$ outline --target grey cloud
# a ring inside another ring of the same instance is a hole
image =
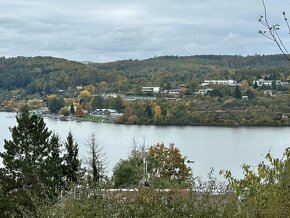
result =
[[[272,53],[278,52],[272,44],[256,33],[261,27],[257,20],[262,11],[262,6],[260,2],[251,0],[237,1],[222,0],[218,1],[210,0],[197,1],[187,0],[176,1],[170,0],[153,0],[141,1],[125,0],[121,1],[117,0],[88,0],[84,1],[74,0],[67,1],[45,0],[2,0],[0,4],[0,54],[9,56],[20,55],[32,56],[37,55],[49,55],[78,60],[109,61],[118,59],[139,58],[146,58],[158,55],[182,55],[205,54],[239,54]],[[286,4],[288,0],[282,0],[275,4],[269,2],[269,16],[273,22],[281,22],[281,10]]]

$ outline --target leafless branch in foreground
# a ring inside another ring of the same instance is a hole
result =
[[[259,33],[268,39],[272,41],[277,45],[279,49],[287,60],[290,61],[290,55],[280,36],[278,32],[280,29],[280,25],[278,24],[274,24],[274,25],[269,23],[267,15],[267,9],[264,0],[262,0],[262,2],[264,10],[264,15],[260,15],[259,20],[260,23],[264,26],[266,30],[262,31],[261,29],[259,32]],[[288,29],[290,36],[290,28],[288,20],[285,11],[282,12],[282,13]]]

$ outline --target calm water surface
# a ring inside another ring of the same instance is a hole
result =
[[[191,160],[194,160],[194,164],[190,164],[194,174],[206,179],[211,167],[215,168],[216,175],[220,169],[228,169],[232,170],[233,174],[238,177],[242,176],[241,164],[246,163],[255,166],[263,160],[266,153],[270,150],[274,156],[280,157],[287,146],[290,146],[290,127],[284,127],[275,128],[265,127],[241,127],[237,128],[215,127],[180,127],[140,126],[120,125],[100,123],[65,121],[54,120],[46,118],[45,121],[49,129],[55,131],[61,138],[63,142],[66,139],[68,132],[71,131],[80,148],[80,152],[82,159],[86,156],[88,148],[88,141],[92,133],[96,134],[97,141],[104,149],[108,165],[109,176],[115,164],[121,159],[126,159],[132,147],[134,139],[138,146],[141,146],[145,139],[145,145],[148,146],[162,142],[166,145],[173,143],[178,146],[182,154],[186,156]],[[0,151],[3,151],[3,140],[12,138],[8,127],[16,125],[15,114],[11,113],[0,113]]]

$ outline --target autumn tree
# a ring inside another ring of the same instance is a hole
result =
[[[59,114],[66,116],[69,116],[70,114],[70,110],[66,107],[64,107],[60,109]]]
[[[113,174],[113,178],[114,184],[116,188],[125,187],[137,187],[141,185],[144,178],[144,176],[148,177],[150,184],[156,187],[162,188],[179,187],[186,187],[190,186],[192,173],[190,168],[186,166],[185,162],[187,158],[182,156],[178,148],[173,145],[175,144],[170,144],[168,148],[163,145],[165,144],[156,144],[158,145],[150,146],[144,153],[142,149],[138,149],[134,148],[128,158],[128,159],[119,161],[115,167]],[[144,175],[144,155],[146,155],[147,171],[148,175]]]
[[[76,116],[81,117],[85,114],[84,113],[81,105],[77,105],[76,110],[75,112]]]
[[[84,89],[86,90],[81,91],[79,97],[82,98],[88,98],[92,95],[91,94],[88,90]]]
[[[95,93],[96,89],[94,86],[95,85],[89,84],[91,85],[88,85],[84,88],[87,90],[91,93]]]
[[[155,123],[158,123],[160,119],[160,118],[162,115],[161,107],[159,105],[155,105],[154,108],[154,119]]]
[[[241,89],[244,90],[248,89],[249,87],[248,81],[245,79],[241,81]]]
[[[154,165],[151,173],[153,177],[158,177],[162,180],[163,179],[170,181],[175,182],[178,184],[185,184],[190,181],[191,175],[192,175],[191,170],[185,163],[186,161],[186,157],[182,156],[178,148],[173,144],[169,144],[169,148],[165,147],[163,143],[162,144],[158,144],[150,147],[148,152],[148,156],[152,158],[154,162]]]
[[[108,87],[109,89],[109,84],[107,82],[103,81],[97,84],[97,89],[99,92],[100,93],[104,92],[103,93],[105,92],[106,94]]]

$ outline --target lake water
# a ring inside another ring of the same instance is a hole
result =
[[[265,154],[269,151],[276,157],[281,157],[286,147],[290,145],[290,127],[279,127],[275,128],[269,127],[236,127],[232,128],[222,127],[180,127],[170,126],[166,127],[160,126],[145,126],[119,125],[103,123],[82,122],[68,121],[62,121],[45,118],[45,121],[49,129],[57,132],[64,142],[70,130],[79,145],[81,157],[85,158],[88,148],[88,141],[92,133],[94,133],[99,144],[103,147],[108,164],[108,172],[110,176],[113,168],[118,161],[127,157],[133,145],[133,139],[139,147],[145,142],[146,147],[147,146],[162,142],[166,145],[173,142],[178,147],[183,155],[194,161],[190,166],[195,176],[200,176],[204,181],[211,167],[215,168],[216,176],[221,169],[230,169],[236,177],[241,177],[242,173],[241,164],[246,163],[255,166],[264,159]],[[16,125],[15,113],[0,113],[0,151],[3,151],[4,139],[11,139],[11,134],[9,131],[9,127]]]

